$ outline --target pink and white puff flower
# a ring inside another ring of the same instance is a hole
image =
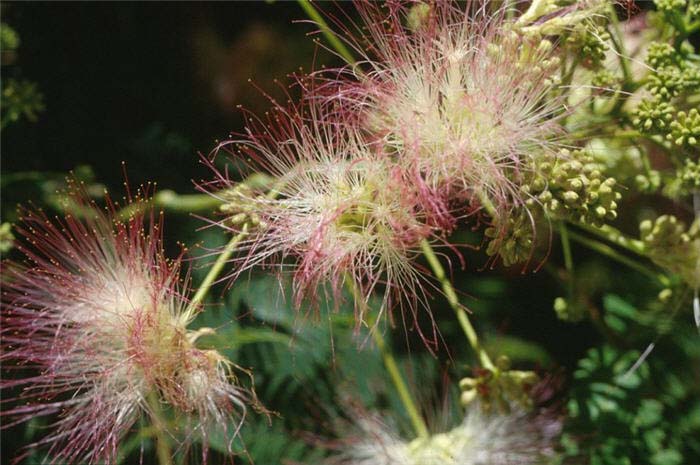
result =
[[[215,169],[217,179],[201,188],[221,198],[225,211],[242,212],[255,222],[255,226],[239,246],[243,252],[235,261],[235,275],[256,265],[273,267],[292,277],[294,300],[298,307],[306,300],[313,302],[325,289],[338,300],[346,285],[351,284],[360,295],[356,300],[357,322],[364,322],[366,304],[374,289],[381,289],[383,311],[399,307],[414,318],[426,297],[423,274],[414,259],[420,254],[420,241],[432,238],[433,228],[427,225],[414,188],[402,172],[384,152],[384,146],[364,140],[354,125],[328,121],[316,106],[295,108],[276,107],[266,122],[250,120],[247,133],[221,145],[220,149],[228,151],[234,161],[249,163],[253,172],[265,172],[277,181],[268,193],[236,188],[226,173]],[[225,228],[239,230],[227,216],[219,224]]]
[[[2,401],[11,405],[2,411],[5,428],[46,414],[55,419],[46,435],[32,446],[46,445],[53,463],[114,463],[120,442],[142,414],[150,415],[153,411],[149,399],[168,403],[178,412],[217,422],[225,429],[229,417],[240,418],[245,411],[243,391],[230,382],[228,365],[219,354],[194,348],[194,341],[199,333],[188,332],[186,327],[193,317],[193,312],[185,312],[187,301],[183,294],[188,285],[180,280],[180,260],[167,260],[163,254],[159,221],[145,221],[139,214],[123,221],[86,203],[77,195],[84,218],[68,215],[62,220],[51,220],[40,210],[25,211],[18,232],[24,240],[17,246],[27,260],[22,263],[6,262],[3,268],[2,317],[2,363],[9,376],[0,382],[0,386],[11,394]],[[200,435],[205,425],[199,421],[193,428]]]
[[[382,7],[372,2],[356,2],[362,21],[354,30],[334,21],[340,30],[338,37],[350,45],[359,58],[358,62],[341,70],[319,72],[325,79],[321,99],[343,114],[356,114],[365,130],[393,149],[398,163],[406,168],[416,184],[444,199],[441,205],[433,203],[435,195],[429,196],[426,208],[438,217],[451,218],[438,209],[455,200],[473,208],[486,208],[504,215],[525,203],[519,184],[522,171],[532,170],[531,158],[558,148],[561,134],[560,117],[568,113],[564,102],[557,94],[556,74],[559,62],[556,49],[551,42],[533,34],[524,33],[513,20],[508,20],[504,9],[494,8],[491,2],[468,1],[465,6],[461,3],[440,0],[432,2],[393,1]]]

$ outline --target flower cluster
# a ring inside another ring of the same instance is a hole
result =
[[[461,379],[459,385],[462,392],[460,398],[461,403],[465,406],[478,402],[484,412],[509,412],[514,408],[528,410],[533,407],[532,389],[538,384],[542,384],[534,371],[512,370],[509,357],[501,356],[496,362],[494,369],[490,370],[476,369],[473,377],[468,377]]]
[[[473,11],[465,11],[448,2],[436,2],[424,13],[421,27],[408,28],[402,25],[402,18],[408,14],[400,4],[391,4],[388,16],[372,5],[362,4],[360,10],[373,41],[372,54],[363,51],[358,42],[354,48],[363,54],[361,62],[368,70],[361,73],[352,68],[341,71],[348,79],[332,79],[326,87],[332,102],[342,101],[341,109],[359,119],[362,130],[383,142],[395,160],[424,191],[425,207],[438,226],[453,224],[448,205],[468,205],[470,214],[475,208],[504,216],[524,203],[518,184],[522,172],[530,169],[534,157],[554,150],[560,130],[556,116],[564,113],[563,102],[554,95],[559,61],[552,43],[535,34],[525,34],[505,18],[503,10],[492,16],[472,5]]]
[[[542,154],[535,163],[535,168],[521,188],[527,199],[525,203],[532,211],[539,205],[548,217],[556,219],[566,219],[595,226],[599,226],[617,217],[617,203],[621,197],[615,178],[605,177],[589,155],[579,150],[571,151],[563,149],[556,154]],[[487,249],[489,255],[499,254],[506,265],[527,261],[531,254],[534,239],[533,214],[531,210],[522,210],[504,219],[505,224],[487,229],[486,234],[491,240]]]
[[[575,53],[579,54],[582,58],[582,64],[587,67],[597,69],[601,67],[606,57],[609,47],[610,35],[605,29],[599,26],[586,23],[580,23],[574,29],[571,35],[567,38],[566,45]]]
[[[116,460],[119,442],[142,414],[153,417],[157,426],[162,403],[171,406],[175,412],[193,418],[191,433],[205,434],[210,421],[226,428],[230,418],[239,419],[245,412],[246,391],[231,383],[231,366],[217,351],[198,349],[194,343],[203,330],[193,332],[186,329],[195,312],[187,311],[187,284],[180,281],[180,260],[169,261],[162,255],[161,222],[135,215],[124,222],[84,202],[78,193],[73,199],[84,207],[82,220],[69,214],[64,220],[51,220],[41,211],[26,210],[23,215],[23,226],[17,229],[23,241],[18,247],[28,262],[5,262],[3,272],[2,315],[2,359],[5,370],[20,369],[17,374],[1,381],[2,388],[20,390],[15,396],[16,406],[3,411],[7,426],[45,415],[58,415],[51,432],[36,444],[47,444],[54,461],[69,463],[112,463]],[[208,455],[204,446],[203,461]]]
[[[552,224],[571,222],[580,227],[561,230],[564,267],[552,275],[569,281],[553,306],[560,318],[571,321],[594,315],[625,346],[636,318],[650,329],[642,309],[608,293],[598,306],[599,290],[608,291],[608,277],[574,265],[569,238],[638,271],[643,257],[679,277],[675,281],[656,271],[646,273],[666,286],[655,306],[676,300],[675,287],[681,280],[695,291],[694,312],[700,326],[700,113],[696,109],[700,70],[691,38],[700,28],[700,4],[687,0],[658,0],[650,19],[665,23],[658,34],[627,40],[631,29],[617,20],[615,3],[604,0],[531,0],[525,7],[518,2],[388,0],[385,5],[357,0],[358,23],[328,15],[329,27],[308,2],[301,2],[348,64],[295,78],[300,102],[276,103],[263,119],[246,114],[246,127],[203,160],[215,177],[199,184],[206,211],[218,202],[219,217],[208,221],[233,237],[224,249],[210,252],[217,258],[191,302],[180,259],[168,260],[163,252],[162,222],[148,208],[148,204],[173,205],[182,199],[171,191],[116,212],[114,203],[102,210],[79,193],[61,197],[73,213],[57,220],[36,209],[23,210],[16,252],[9,223],[0,225],[0,252],[23,254],[26,260],[3,262],[0,360],[8,375],[0,383],[9,405],[2,413],[5,428],[43,416],[51,419],[47,435],[30,446],[47,446],[52,463],[118,463],[120,443],[142,417],[151,425],[138,434],[156,436],[158,460],[167,465],[171,439],[187,450],[192,439],[202,443],[201,463],[207,460],[211,427],[222,428],[226,439],[234,438],[254,397],[236,379],[237,368],[218,351],[203,348],[199,338],[214,333],[211,328],[191,329],[198,307],[213,284],[261,267],[290,278],[293,306],[316,309],[330,299],[338,306],[349,293],[355,305],[356,335],[368,327],[418,437],[409,441],[373,418],[357,421],[362,437],[329,460],[339,465],[520,465],[546,462],[562,426],[548,415],[531,414],[540,388],[537,373],[512,367],[507,355],[492,359],[478,336],[432,245],[459,252],[455,229],[466,226],[481,236],[488,264],[528,265]],[[458,425],[430,435],[399,368],[375,326],[396,314],[431,347],[439,338],[429,306],[432,291],[443,292],[480,364],[459,382],[460,404],[467,410]],[[640,224],[640,241],[609,225],[620,212],[622,185],[643,194],[665,195],[678,201],[674,208],[681,212],[681,196],[693,196],[694,223],[665,214]],[[632,417],[621,405],[627,382],[645,363],[653,344],[624,374],[611,370],[616,400],[586,395],[590,403],[571,403],[570,418],[596,417],[612,405],[634,423],[654,421],[654,413]],[[16,85],[2,92],[31,119],[42,107],[32,87]],[[492,339],[505,352],[521,350],[519,340]],[[613,350],[599,356],[601,369],[617,364]],[[650,433],[644,437],[659,452],[666,437]],[[3,26],[0,39],[16,47],[17,38]],[[547,358],[534,344],[526,361]],[[287,338],[258,337],[257,330],[248,340],[270,342]],[[218,154],[227,154],[235,169],[224,168]],[[433,324],[431,340],[420,327],[426,320]],[[595,388],[595,376],[574,375]],[[595,356],[589,355],[581,366],[597,367]],[[616,430],[603,431],[620,447]],[[176,207],[192,214],[189,200]],[[685,406],[684,392],[673,402]]]
[[[700,143],[700,114],[695,107],[688,112],[680,111],[677,115],[676,120],[671,122],[669,126],[670,131],[666,138],[671,141],[677,146],[697,147]]]
[[[677,177],[681,182],[683,190],[689,193],[696,191],[700,191],[700,162],[696,163],[689,159],[686,159],[683,167],[677,172]]]
[[[653,42],[649,47],[646,62],[652,69],[646,81],[646,89],[651,95],[641,101],[634,111],[633,125],[641,132],[647,134],[657,134],[663,136],[673,144],[684,151],[696,152],[700,133],[700,118],[696,109],[687,107],[682,97],[695,94],[700,88],[700,67],[688,57],[695,53],[693,47],[687,42],[677,49],[665,42]]]
[[[296,305],[315,297],[328,284],[336,299],[348,283],[359,292],[363,303],[374,289],[384,287],[383,309],[403,306],[413,313],[426,300],[420,269],[414,259],[424,241],[443,241],[460,221],[470,218],[477,226],[488,222],[489,254],[499,253],[507,266],[520,260],[532,247],[533,221],[520,213],[534,207],[533,200],[550,204],[559,201],[579,217],[595,217],[595,222],[613,218],[617,197],[609,181],[596,172],[576,174],[575,186],[563,186],[565,198],[541,200],[524,188],[532,177],[543,173],[540,165],[557,158],[564,130],[559,121],[570,112],[558,85],[559,60],[557,47],[531,24],[543,13],[530,13],[532,20],[509,20],[504,8],[492,13],[469,2],[466,9],[447,1],[428,3],[389,2],[386,10],[370,2],[356,3],[363,21],[363,38],[372,38],[371,48],[341,24],[343,38],[360,56],[360,61],[341,69],[321,71],[297,81],[304,94],[301,104],[286,108],[276,103],[266,122],[251,118],[246,132],[219,146],[237,160],[248,164],[253,172],[264,172],[275,181],[262,189],[236,188],[227,173],[213,167],[218,179],[201,187],[224,201],[222,228],[246,234],[233,276],[257,264],[292,270]],[[598,1],[582,8],[555,10],[553,16],[571,26],[594,13]],[[517,228],[519,237],[509,238]],[[364,308],[358,308],[361,322]]]
[[[621,197],[614,178],[610,177],[604,177],[592,158],[582,151],[574,151],[562,150],[555,156],[543,156],[538,162],[538,170],[533,178],[532,182],[523,188],[534,197],[555,217],[567,217],[585,224],[600,225],[606,220],[614,220],[617,216],[617,203]]]
[[[240,260],[237,273],[255,265],[286,267],[285,259],[292,258],[297,262],[294,272],[294,295],[298,307],[306,297],[313,300],[319,288],[328,283],[335,298],[341,298],[344,284],[356,285],[365,300],[380,284],[386,288],[384,308],[392,308],[394,299],[404,295],[420,297],[420,272],[412,263],[420,248],[420,241],[432,236],[432,229],[424,223],[416,195],[398,169],[382,156],[380,145],[365,142],[351,126],[338,127],[320,120],[313,107],[306,113],[294,112],[278,107],[275,111],[273,128],[269,125],[265,137],[252,135],[248,138],[227,142],[220,147],[249,160],[254,171],[267,173],[277,182],[261,188],[229,189],[231,182],[224,173],[218,172],[218,182],[211,188],[222,193],[223,209],[228,215],[233,211],[243,213],[254,229],[238,248],[247,252]],[[239,228],[227,218],[220,224],[230,229]],[[364,307],[358,302],[358,322],[364,319]],[[415,302],[409,302],[409,308],[415,308]]]

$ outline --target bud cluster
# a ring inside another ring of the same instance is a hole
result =
[[[634,113],[633,125],[641,132],[651,134],[664,133],[668,130],[670,123],[673,121],[676,109],[671,104],[659,97],[643,100],[635,110]]]
[[[700,144],[700,114],[695,107],[688,112],[682,111],[678,112],[676,119],[669,124],[670,132],[666,135],[667,139],[673,142],[676,146],[697,148]]]
[[[665,14],[680,13],[684,12],[687,5],[687,0],[654,0],[657,9]]]
[[[520,212],[512,215],[496,217],[491,225],[485,230],[484,234],[489,240],[486,251],[488,256],[499,256],[505,266],[509,266],[527,261],[532,254],[534,242],[534,219],[526,212]]]
[[[601,69],[596,72],[591,80],[591,83],[594,88],[599,89],[606,94],[614,94],[615,91],[619,89],[621,82],[620,78],[613,72],[605,69]]]
[[[654,221],[646,220],[640,224],[640,233],[647,255],[660,266],[678,275],[690,286],[694,288],[700,287],[700,221],[696,220],[689,228],[685,223],[670,215],[662,215]]]
[[[529,175],[529,181],[523,183],[521,188],[527,199],[525,203],[528,207],[506,217],[496,218],[485,234],[490,240],[486,251],[491,257],[498,253],[506,266],[526,261],[531,257],[536,223],[539,218],[535,214],[534,207],[539,206],[547,216],[558,219],[567,219],[595,226],[601,226],[606,221],[614,220],[617,216],[617,207],[621,196],[615,178],[605,177],[589,155],[580,150],[571,151],[564,149],[555,154],[543,154],[537,161],[535,170]]]
[[[540,380],[534,371],[511,370],[510,360],[505,356],[500,356],[493,370],[478,369],[475,377],[464,378],[460,381],[461,397],[461,403],[466,407],[476,400],[484,411],[494,413],[494,412],[507,413],[516,405],[519,409],[528,410],[532,408],[532,400],[530,394],[532,387]]]
[[[621,197],[614,178],[604,176],[589,155],[580,150],[570,151],[565,149],[554,155],[550,154],[544,155],[537,165],[533,180],[522,188],[530,196],[529,203],[541,203],[547,213],[558,218],[568,218],[599,227],[605,220],[614,220],[617,216],[617,203]]]
[[[572,53],[578,56],[584,57],[582,62],[584,66],[596,69],[600,67],[605,59],[609,48],[610,34],[602,27],[585,23],[582,23],[577,25],[566,40],[566,45],[571,49]]]
[[[700,191],[700,162],[695,162],[690,159],[686,159],[684,162],[684,166],[677,172],[677,177],[680,181],[684,193],[691,193],[695,191]]]
[[[646,63],[654,69],[657,69],[667,67],[682,67],[683,58],[671,44],[663,42],[653,42],[649,44],[647,54]]]
[[[646,62],[653,70],[647,80],[646,87],[653,96],[667,100],[678,96],[682,93],[697,91],[700,87],[700,67],[687,59],[687,55],[693,52],[692,46],[686,44],[678,50],[667,43],[656,42],[650,45]]]

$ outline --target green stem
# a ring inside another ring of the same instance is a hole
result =
[[[150,200],[131,203],[117,212],[117,219],[126,220],[135,214],[141,213],[150,207],[161,208],[169,212],[180,213],[208,212],[216,209],[221,205],[221,201],[207,194],[192,194],[186,195],[178,194],[171,190],[158,191]]]
[[[670,281],[665,275],[651,271],[649,268],[632,259],[621,254],[611,247],[606,244],[571,231],[569,233],[572,239],[593,250],[605,256],[629,267],[654,280],[659,282],[666,287],[670,286]]]
[[[573,261],[570,243],[568,230],[565,223],[561,222],[559,226],[564,258],[566,268],[569,273],[573,273]]]
[[[486,195],[486,194],[481,191],[477,191],[476,193],[482,206],[492,218],[496,218],[497,214],[496,209],[494,205]]]
[[[616,93],[617,97],[615,104],[610,113],[618,114],[632,93],[640,87],[640,83],[635,81],[630,64],[630,60],[624,46],[624,38],[620,26],[620,22],[614,7],[612,4],[608,6],[611,26],[611,31],[610,35],[613,46],[617,53],[622,70],[624,81],[622,85],[620,93]]]
[[[333,48],[350,64],[354,64],[355,60],[352,54],[345,45],[334,33],[320,13],[316,9],[310,0],[297,0],[301,7],[311,20],[313,20],[320,27],[321,31]]]
[[[186,322],[194,313],[212,286],[218,276],[238,245],[246,236],[248,232],[249,225],[246,221],[242,226],[241,230],[237,235],[233,236],[222,252],[219,255],[190,302],[182,317]],[[285,182],[282,178],[273,185],[265,196],[266,199],[273,200],[279,195],[281,187]],[[250,184],[257,183],[264,185],[268,182],[266,178],[255,178],[245,181]]]
[[[512,21],[515,15],[516,10],[514,6],[512,5],[510,0],[504,0],[503,2],[506,13],[506,19],[509,23],[510,22]]]
[[[429,438],[429,433],[426,425],[417,408],[415,403],[403,378],[393,355],[387,347],[385,342],[376,325],[369,329],[373,339],[382,356],[384,364],[391,378],[395,388],[409,416],[417,436],[422,439]]]
[[[550,12],[548,7],[550,3],[546,0],[533,0],[530,4],[528,8],[519,18],[517,22],[519,24],[525,25],[530,23],[536,20],[541,17],[541,16]]]
[[[560,236],[564,258],[565,267],[567,272],[567,286],[568,298],[572,301],[574,293],[574,267],[568,228],[563,221],[559,225]]]
[[[162,411],[158,398],[155,392],[152,392],[147,399],[150,409],[151,416],[153,421],[153,425],[155,429],[156,451],[159,465],[172,465],[172,452],[170,446],[169,439],[167,434],[166,423],[163,418]]]
[[[622,32],[620,28],[619,19],[613,5],[609,7],[611,27],[612,29],[611,40],[618,55],[618,57],[622,70],[625,81],[627,83],[633,82],[633,77],[624,46],[622,37]]]
[[[685,32],[687,36],[686,37],[695,33],[696,32],[700,31],[700,21],[695,21],[687,26]]]
[[[421,248],[432,270],[435,277],[439,282],[450,306],[455,313],[459,323],[467,338],[471,346],[476,353],[483,367],[494,372],[495,367],[488,354],[481,345],[477,334],[469,319],[468,315],[464,307],[459,303],[459,299],[438,258],[428,241],[424,239],[421,242]]]
[[[667,152],[673,151],[673,147],[669,145],[662,139],[660,139],[660,136],[643,134],[636,130],[631,129],[627,130],[616,131],[609,136],[615,138],[621,138],[635,140],[639,139],[643,139],[650,142],[654,144],[659,148]]]
[[[158,430],[155,426],[151,425],[140,428],[137,434],[133,435],[127,440],[120,445],[118,454],[115,465],[120,465],[128,458],[131,453],[142,445],[144,440],[156,436]]]
[[[363,306],[363,312],[369,316],[368,324],[370,333],[382,357],[385,366],[402,403],[412,423],[414,430],[419,438],[424,439],[429,438],[429,433],[426,425],[418,410],[405,381],[402,376],[395,359],[378,330],[378,326],[375,322],[364,299],[360,294],[354,282],[350,276],[345,276],[345,282],[353,297],[354,301]]]
[[[194,313],[208,292],[240,242],[247,235],[248,229],[248,224],[244,223],[243,227],[237,235],[233,236],[222,252],[218,255],[217,259],[205,277],[194,296],[189,303],[182,317],[186,322]]]
[[[617,229],[609,225],[604,225],[600,227],[597,227],[577,222],[572,224],[588,232],[625,249],[637,255],[646,257],[644,242],[630,238]]]
[[[575,72],[581,60],[581,57],[577,55],[572,62],[570,67],[563,77],[561,87],[564,88],[568,88],[571,84]]]

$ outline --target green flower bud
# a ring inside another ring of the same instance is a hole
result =
[[[687,113],[683,111],[678,112],[676,120],[671,122],[669,126],[671,131],[666,137],[677,146],[686,146],[697,147],[700,140],[700,113],[694,108]]]
[[[686,193],[689,193],[700,190],[700,162],[694,162],[690,159],[686,159],[683,168],[678,172],[678,176]]]
[[[640,132],[647,133],[658,133],[666,130],[674,118],[675,108],[671,105],[660,98],[654,98],[654,99],[642,101],[633,113],[633,124]]]
[[[673,46],[667,43],[657,42],[652,42],[649,46],[646,62],[649,66],[656,69],[664,67],[673,66],[680,67],[682,62],[682,58],[674,48]]]
[[[533,226],[529,217],[524,211],[520,213],[496,220],[493,226],[486,229],[485,236],[491,239],[487,247],[486,253],[490,256],[498,254],[501,258],[505,266],[509,266],[527,261],[532,252],[533,244]]]
[[[3,119],[14,122],[23,117],[27,120],[33,122],[38,119],[38,114],[44,110],[43,96],[38,90],[36,84],[29,81],[10,79],[3,84],[2,93],[2,104]]]
[[[541,202],[546,212],[553,216],[568,218],[599,226],[605,220],[616,218],[617,201],[621,198],[621,194],[617,191],[615,178],[602,178],[602,173],[598,170],[591,157],[580,151],[571,152],[563,149],[558,155],[544,155],[539,163],[533,180],[528,183],[529,187],[528,191]]]
[[[431,8],[429,4],[425,3],[417,3],[410,8],[407,18],[407,25],[410,30],[415,32],[419,30],[426,24],[429,19],[431,12]]]
[[[15,30],[6,24],[4,23],[0,23],[0,49],[5,50],[13,50],[18,48],[20,43],[19,37]]]
[[[603,28],[598,26],[594,26],[589,23],[579,23],[566,41],[567,46],[571,48],[573,52],[584,58],[582,64],[587,67],[592,68],[600,67],[605,58],[606,53],[609,48],[610,34]]]
[[[680,13],[684,13],[684,9],[686,8],[686,0],[653,0],[656,6],[658,11],[665,13],[672,13],[676,12]]]
[[[594,87],[599,89],[603,89],[607,92],[618,90],[620,87],[621,82],[620,78],[610,71],[603,69],[595,74],[592,79],[591,83]]]
[[[12,232],[10,223],[5,222],[0,225],[0,253],[5,253],[9,251],[13,248],[15,238]]]
[[[654,222],[646,220],[640,224],[640,234],[648,256],[660,266],[678,275],[692,288],[700,287],[700,233],[700,220],[695,221],[689,228],[674,216],[664,215],[657,218]]]
[[[658,297],[659,301],[663,302],[664,303],[668,302],[672,296],[673,292],[670,288],[666,288],[659,292]]]
[[[647,87],[650,92],[661,99],[668,99],[679,95],[685,88],[685,80],[684,73],[680,68],[673,66],[667,66],[656,70],[650,75]]]

